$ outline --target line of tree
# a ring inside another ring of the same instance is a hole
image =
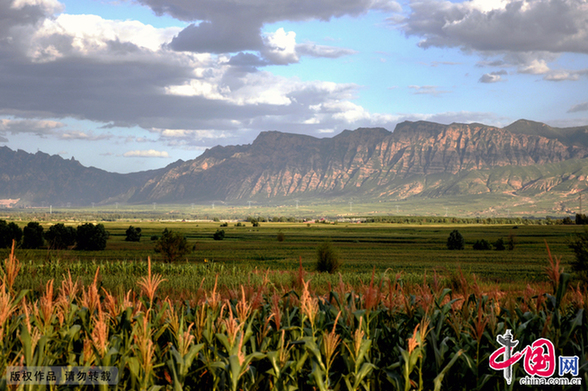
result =
[[[100,251],[106,249],[106,244],[109,234],[105,229],[104,224],[96,224],[88,223],[80,225],[76,228],[59,223],[51,226],[46,232],[42,225],[37,222],[30,222],[22,229],[14,222],[7,223],[5,220],[0,220],[0,248],[10,248],[14,240],[18,247],[25,249],[39,249],[46,245],[48,249],[62,250],[72,248],[76,250],[89,251]]]

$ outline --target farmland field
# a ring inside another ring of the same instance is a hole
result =
[[[566,271],[573,256],[566,243],[582,227],[557,225],[428,224],[350,223],[262,223],[258,228],[244,222],[119,221],[102,223],[110,234],[105,251],[88,252],[72,250],[2,250],[2,277],[0,281],[0,371],[7,374],[0,380],[0,388],[7,388],[8,372],[21,367],[117,368],[119,375],[115,386],[100,385],[101,390],[406,390],[516,390],[524,377],[552,366],[513,365],[511,386],[502,371],[490,368],[491,354],[501,350],[497,339],[512,332],[522,349],[546,337],[553,348],[552,358],[575,359],[576,371],[559,377],[576,383],[560,389],[585,390],[588,379],[587,322],[588,293],[571,282],[553,257],[550,262],[546,244]],[[193,250],[186,258],[173,264],[162,263],[151,236],[160,236],[165,228],[184,234]],[[317,247],[327,239],[343,260],[341,274],[314,273]],[[512,251],[473,251],[473,242],[482,238],[492,242],[511,237],[516,245]],[[456,228],[466,239],[465,250],[447,250],[447,237]],[[141,228],[141,242],[125,242],[125,230],[131,225]],[[224,240],[212,239],[218,228],[226,231]],[[95,386],[70,386],[57,389],[88,390]],[[17,389],[36,389],[40,386],[28,385]],[[534,359],[530,353],[525,356],[525,364]],[[56,222],[41,222],[46,229]]]
[[[523,287],[528,283],[546,281],[544,270],[547,257],[546,243],[554,255],[560,258],[563,268],[569,271],[569,263],[573,258],[573,254],[566,243],[575,233],[583,231],[579,226],[551,225],[432,224],[348,223],[329,224],[321,223],[262,223],[257,228],[247,222],[173,221],[126,221],[121,222],[101,222],[110,234],[105,251],[92,252],[69,250],[19,250],[18,255],[25,265],[31,266],[34,278],[20,279],[16,282],[29,289],[39,288],[47,277],[37,273],[47,268],[47,264],[58,265],[62,273],[71,265],[74,272],[84,266],[85,273],[79,277],[89,279],[97,266],[104,263],[142,265],[136,270],[145,271],[146,259],[151,256],[156,265],[161,256],[153,251],[155,241],[151,240],[152,236],[160,236],[165,228],[182,233],[193,250],[179,265],[207,266],[208,270],[224,270],[223,274],[233,273],[245,283],[250,274],[243,271],[295,271],[301,263],[306,271],[313,271],[316,260],[316,247],[327,239],[337,251],[343,264],[340,271],[346,281],[366,281],[374,268],[377,275],[403,273],[404,278],[421,280],[426,271],[430,277],[434,271],[445,277],[459,268],[469,275],[475,274],[479,280],[495,284],[504,289],[511,287]],[[181,286],[189,290],[201,283],[200,272],[187,276],[183,272],[172,272],[162,285],[163,289]],[[476,251],[471,247],[476,240],[483,239],[493,242],[501,238],[506,241],[511,236],[515,239],[514,251]],[[133,278],[128,278],[122,283],[120,273],[113,271],[113,277],[107,276],[112,267],[102,266],[103,284],[116,286],[121,284],[128,289],[134,287]],[[447,237],[453,229],[459,230],[467,241],[463,251],[451,251],[446,248]],[[142,228],[141,242],[125,242],[125,231],[131,225]],[[213,233],[221,228],[226,232],[224,240],[213,240]],[[46,229],[55,222],[43,222]],[[283,234],[283,241],[277,241],[278,233]],[[4,258],[9,254],[7,249],[0,255]],[[59,280],[61,276],[57,271],[53,276]],[[209,277],[205,284],[212,284]],[[67,223],[75,227],[78,223]]]

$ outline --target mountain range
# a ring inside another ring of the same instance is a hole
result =
[[[329,139],[272,131],[262,132],[250,145],[220,146],[209,149],[193,160],[185,161],[180,160],[161,169],[127,174],[120,174],[83,166],[73,158],[69,160],[39,152],[33,154],[0,146],[0,199],[18,200],[17,206],[48,204],[80,206],[95,204],[193,203],[200,204],[217,201],[232,202],[261,201],[269,199],[372,200],[439,198],[463,195],[508,194],[514,197],[567,199],[588,188],[588,126],[569,128],[557,128],[533,121],[521,120],[503,128],[474,123],[445,125],[423,121],[399,123],[392,132],[382,128],[360,128],[353,131],[347,130]]]

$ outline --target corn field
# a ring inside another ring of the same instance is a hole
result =
[[[496,338],[510,329],[523,347],[542,337],[551,340],[558,355],[579,356],[579,376],[584,391],[588,380],[588,294],[578,286],[570,286],[568,274],[562,272],[558,260],[550,257],[546,270],[552,283],[549,287],[531,286],[519,294],[484,289],[462,275],[451,288],[434,276],[418,284],[406,284],[397,276],[354,286],[341,282],[317,290],[312,284],[312,277],[300,269],[291,286],[268,283],[227,288],[216,285],[196,290],[188,297],[162,297],[157,293],[164,277],[152,272],[150,260],[146,275],[137,279],[138,292],[111,292],[98,288],[99,267],[92,283],[83,285],[69,274],[64,275],[58,287],[49,279],[41,293],[13,289],[22,265],[12,251],[3,264],[0,294],[0,367],[3,374],[8,366],[102,366],[119,368],[119,380],[117,386],[99,386],[95,389],[138,390],[493,390],[519,389],[516,379],[525,376],[522,364],[514,365],[512,385],[507,385],[502,372],[489,368],[489,356],[501,347]],[[0,385],[1,389],[57,389],[56,386],[8,385],[4,374]],[[90,386],[59,386],[59,389],[94,389]],[[578,386],[553,388],[578,390]]]

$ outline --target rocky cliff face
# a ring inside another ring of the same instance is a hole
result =
[[[194,160],[181,164],[149,182],[130,199],[135,201],[182,202],[195,202],[215,200],[260,199],[275,197],[302,196],[335,197],[349,195],[375,198],[387,196],[406,197],[417,194],[435,196],[446,194],[469,193],[475,194],[496,191],[516,191],[529,186],[529,182],[539,180],[541,170],[535,170],[537,174],[511,174],[502,178],[492,171],[504,167],[535,167],[588,157],[588,147],[571,143],[564,137],[546,137],[512,125],[510,130],[476,124],[459,124],[443,125],[422,121],[400,123],[393,132],[380,128],[345,131],[331,139],[319,139],[311,137],[277,132],[263,132],[251,145],[213,148]],[[546,181],[554,185],[561,180],[553,178]]]
[[[217,147],[210,149],[194,160],[177,162],[159,170],[121,175],[82,166],[79,162],[41,153],[33,154],[0,147],[0,199],[20,199],[19,204],[83,205],[120,202],[141,203],[200,203],[213,201],[260,200],[276,197],[317,198],[362,198],[377,199],[404,198],[412,196],[433,197],[468,194],[525,192],[532,195],[553,191],[570,194],[588,187],[588,127],[561,129],[522,119],[503,129],[477,124],[459,124],[443,125],[424,121],[400,123],[393,132],[380,128],[361,128],[354,131],[347,130],[332,138],[319,139],[314,137],[270,131],[261,133],[251,145]]]

